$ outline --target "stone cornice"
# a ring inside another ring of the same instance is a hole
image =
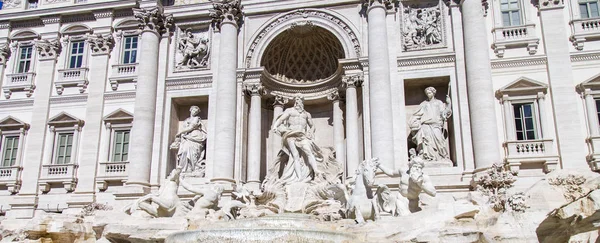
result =
[[[111,92],[107,93],[104,94],[104,99],[106,100],[110,100],[129,99],[133,99],[136,97],[136,93],[134,89],[133,91]]]
[[[43,8],[32,10],[27,10],[3,14],[0,14],[0,21],[5,20],[23,20],[27,19],[38,18],[42,16],[53,15],[74,14],[72,13],[81,12],[83,8],[86,11],[91,11],[105,9],[110,8],[114,9],[131,8],[135,7],[137,4],[137,0],[122,0],[118,1],[113,1],[90,3],[86,3],[82,9],[82,4],[75,4],[66,6],[62,6],[59,8]]]
[[[62,16],[61,22],[64,23],[85,22],[83,21],[95,21],[96,19],[94,15],[90,13],[86,13],[82,14],[70,15]]]
[[[44,26],[44,23],[39,19],[30,19],[32,20],[27,20],[10,22],[10,28],[16,29],[21,28],[28,28]]]
[[[59,15],[52,15],[48,16],[44,16],[40,17],[44,25],[60,23],[61,21],[61,16]]]
[[[446,63],[454,63],[456,59],[454,53],[450,53],[450,54],[430,56],[423,56],[405,57],[401,57],[397,59],[397,63],[398,67],[413,66],[428,65]]]
[[[114,16],[113,11],[112,9],[103,9],[99,10],[93,11],[93,14],[96,19],[103,18],[109,18]]]
[[[31,99],[22,99],[4,100],[0,101],[0,108],[11,108],[29,106],[33,106],[33,98],[29,98]]]
[[[541,56],[543,57],[537,57],[521,59],[511,59],[513,60],[507,59],[509,60],[501,59],[493,60],[491,63],[492,70],[493,69],[510,68],[527,66],[542,65],[546,65],[547,61],[546,56]]]
[[[168,14],[164,14],[161,9],[157,7],[142,9],[137,8],[133,9],[134,13],[134,17],[139,21],[139,28],[143,31],[150,31],[155,32],[161,35],[171,28],[173,21],[172,15]]]
[[[176,78],[166,79],[166,91],[178,90],[189,89],[208,88],[212,87],[213,76],[202,76],[200,77],[190,77]]]
[[[75,103],[83,103],[87,102],[88,98],[88,95],[86,94],[76,94],[78,95],[59,96],[55,96],[50,98],[50,104],[56,104]]]
[[[572,62],[591,61],[594,60],[600,60],[600,52],[596,52],[592,53],[582,53],[572,54],[570,59],[571,59]]]
[[[243,15],[242,11],[243,7],[241,5],[241,0],[230,0],[222,2],[213,2],[213,8],[208,15],[213,19],[213,23],[216,29],[220,30],[222,24],[226,23],[230,23],[235,25],[239,27],[240,26]]]

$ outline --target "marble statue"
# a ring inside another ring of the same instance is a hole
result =
[[[419,204],[419,195],[423,192],[430,196],[435,197],[436,193],[436,190],[429,176],[423,172],[424,164],[424,160],[419,156],[413,156],[409,163],[409,169],[406,173],[401,169],[395,170],[388,168],[381,164],[378,164],[378,168],[390,177],[400,177],[399,191],[401,195],[407,198],[410,212],[420,211]]]
[[[159,192],[156,194],[149,194],[142,197],[137,200],[131,205],[126,207],[125,212],[132,215],[138,216],[142,216],[139,211],[145,212],[153,217],[171,217],[175,214],[176,210],[180,204],[180,200],[177,194],[178,186],[179,188],[181,169],[177,168],[172,171],[163,183],[161,184]]]
[[[389,213],[393,216],[397,217],[399,216],[403,216],[407,215],[411,213],[408,207],[408,200],[404,197],[397,193],[394,194],[386,185],[380,184],[377,188],[375,200],[376,200],[377,210],[380,212],[384,212]]]
[[[178,50],[181,52],[183,56],[182,60],[178,63],[178,67],[185,67],[192,68],[203,67],[207,66],[209,54],[209,48],[207,43],[209,42],[208,38],[204,37],[197,38],[193,33],[191,29],[186,29],[183,35],[180,39],[178,45]]]
[[[418,155],[422,157],[426,161],[452,164],[449,155],[448,144],[447,139],[444,133],[444,125],[446,121],[452,114],[451,105],[451,100],[448,95],[446,99],[446,104],[435,98],[436,89],[432,87],[425,88],[426,100],[422,102],[409,120],[409,126],[411,130],[412,140],[417,146]]]
[[[206,129],[199,116],[200,110],[198,106],[190,106],[190,118],[185,119],[183,129],[176,136],[175,142],[171,146],[172,149],[177,149],[177,167],[181,167],[183,173],[191,173],[199,177],[203,177],[205,172],[205,166],[204,162],[205,154],[205,147],[207,135]]]
[[[314,139],[315,128],[312,119],[311,114],[304,109],[303,100],[302,96],[298,95],[294,98],[295,102],[294,107],[286,109],[274,122],[271,129],[277,134],[282,137],[282,147],[279,153],[273,169],[277,170],[278,178],[285,183],[298,182],[307,182],[311,181],[322,173],[318,166],[324,159],[321,149],[315,144]]]
[[[404,48],[408,50],[413,49],[421,49],[425,47],[436,45],[442,43],[442,25],[441,12],[439,6],[434,6],[432,7],[405,7],[403,16],[404,20],[403,39]]]

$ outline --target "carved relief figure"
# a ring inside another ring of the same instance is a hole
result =
[[[15,8],[20,7],[23,1],[21,0],[5,0],[3,4],[3,8]]]
[[[404,48],[408,50],[418,49],[443,43],[442,30],[442,16],[439,6],[435,6],[431,7],[405,7],[403,15],[404,22],[403,35]]]
[[[323,162],[323,155],[321,149],[313,142],[315,129],[312,119],[311,114],[304,110],[303,99],[299,94],[295,99],[294,107],[286,109],[274,122],[271,129],[277,134],[282,137],[282,148],[278,154],[278,158],[273,168],[278,170],[279,179],[284,183],[293,182],[309,182],[322,173],[319,168],[317,163]]]
[[[435,98],[436,89],[432,87],[425,88],[427,99],[421,103],[419,107],[409,120],[409,126],[411,130],[412,140],[417,146],[418,155],[422,157],[426,161],[445,162],[451,163],[449,156],[447,139],[444,133],[444,125],[446,121],[452,114],[451,105],[451,100],[448,95],[446,99],[446,104]]]
[[[184,67],[192,68],[203,67],[207,66],[209,54],[209,48],[207,44],[209,42],[208,38],[204,37],[197,37],[193,34],[191,29],[186,29],[184,33],[180,39],[178,45],[178,49],[183,56],[182,60],[177,64],[179,68]]]
[[[177,167],[182,168],[182,172],[187,173],[193,173],[195,176],[204,177],[204,164],[205,146],[207,135],[206,129],[199,116],[200,110],[199,106],[190,106],[190,117],[184,120],[183,130],[178,133],[175,140],[171,146],[172,149],[177,149]]]

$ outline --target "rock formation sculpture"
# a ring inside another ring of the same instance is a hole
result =
[[[444,127],[446,120],[452,115],[451,104],[451,100],[448,95],[446,99],[446,104],[435,98],[436,89],[432,87],[425,88],[426,100],[422,102],[409,120],[409,126],[411,130],[412,140],[417,146],[418,155],[427,162],[431,162],[452,165],[449,154],[447,138],[444,132]]]

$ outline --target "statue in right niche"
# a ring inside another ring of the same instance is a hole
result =
[[[411,131],[412,140],[417,146],[418,155],[426,162],[437,162],[441,164],[448,164],[452,165],[449,154],[448,144],[444,126],[448,118],[452,115],[451,100],[449,96],[446,96],[446,103],[435,98],[436,89],[432,87],[426,87],[425,92],[427,99],[420,104],[418,109],[413,114],[409,120],[409,127]]]

